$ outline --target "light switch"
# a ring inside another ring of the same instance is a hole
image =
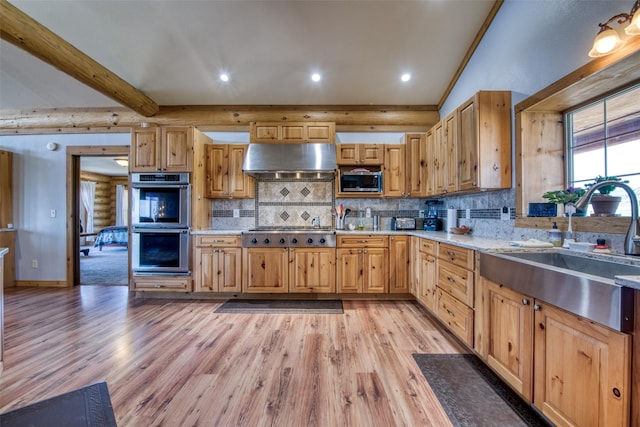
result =
[[[233,209],[233,217],[235,218],[239,218],[240,216],[240,210],[238,209]]]

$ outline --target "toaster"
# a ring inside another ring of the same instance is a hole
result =
[[[416,226],[416,219],[414,218],[395,218],[395,229],[398,230],[415,230]]]

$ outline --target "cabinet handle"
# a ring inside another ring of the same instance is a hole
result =
[[[455,257],[455,252],[449,251],[447,251],[447,254],[452,257]]]
[[[538,304],[534,304],[533,308],[535,312],[536,311],[540,311],[541,310],[541,306]]]
[[[365,250],[364,248],[363,253],[365,253],[366,255],[367,251],[366,248]]]
[[[529,300],[525,298],[522,299],[522,304],[525,305],[529,305]]]
[[[154,285],[155,288],[163,288],[166,286],[162,285]]]
[[[447,309],[447,313],[452,317],[455,317],[455,313],[454,313],[451,311]]]
[[[499,165],[496,163],[494,163],[493,168],[494,171],[497,171],[499,169]]]
[[[357,243],[366,243],[369,241],[367,240],[357,240]]]
[[[455,279],[449,276],[447,276],[447,280],[452,283],[455,283]]]

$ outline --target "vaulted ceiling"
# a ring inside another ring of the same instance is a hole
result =
[[[366,1],[244,0],[153,1],[129,0],[11,0],[10,4],[59,36],[161,106],[190,105],[439,105],[456,75],[501,2],[490,0],[379,0]],[[0,43],[0,109],[12,109],[119,106],[119,102],[98,92],[3,39]],[[309,78],[315,71],[322,76],[318,83]],[[399,80],[402,73],[411,73],[409,82]],[[218,76],[223,72],[228,74],[229,82],[222,82]]]

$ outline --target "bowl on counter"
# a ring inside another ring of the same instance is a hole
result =
[[[469,233],[471,230],[471,228],[465,227],[467,228],[456,227],[453,227],[449,228],[450,233],[462,235]]]
[[[595,249],[596,245],[597,244],[586,242],[568,242],[569,246],[569,249],[572,250],[583,252],[591,252]]]

